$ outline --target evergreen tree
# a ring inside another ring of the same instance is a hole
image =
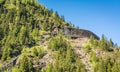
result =
[[[114,46],[114,44],[111,38],[109,41],[109,46],[112,47]]]
[[[91,60],[94,65],[98,60],[98,59],[95,53],[92,51],[91,54]]]
[[[108,51],[109,49],[108,43],[106,42],[108,42],[104,35],[103,34],[101,40],[100,45],[100,47],[103,51],[104,50]]]
[[[83,64],[81,62],[79,58],[77,58],[76,61],[77,67],[76,72],[86,72],[86,69],[85,69]]]
[[[20,72],[30,72],[32,67],[31,64],[32,66],[31,62],[28,57],[24,54],[24,56],[23,54],[20,60],[20,67],[19,68]]]
[[[116,62],[113,67],[112,70],[112,72],[119,72],[120,71],[119,66],[120,68],[120,62],[118,63]]]

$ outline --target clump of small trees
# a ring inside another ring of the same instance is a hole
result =
[[[66,72],[64,71],[71,72],[86,72],[86,70],[83,64],[79,58],[78,56],[77,58],[77,56],[72,48],[72,47],[68,41],[67,43],[67,39],[62,35],[58,35],[54,37],[50,40],[49,44],[49,48],[55,52],[55,54],[53,55],[55,63],[53,64],[48,65],[47,67],[42,69],[41,71],[44,72]]]
[[[112,40],[111,39],[109,40],[108,41],[104,35],[101,36],[103,37],[99,40],[95,39],[92,35],[90,38],[89,42],[87,42],[84,46],[84,50],[85,48],[87,52],[91,51],[93,49],[97,49],[98,48],[104,51],[113,51],[113,49],[115,46]]]
[[[119,67],[120,67],[119,63],[120,65],[120,59],[119,61],[120,56],[117,55],[120,55],[119,51],[115,52],[114,50],[116,47],[111,39],[109,40],[106,39],[104,35],[101,36],[103,37],[99,40],[94,39],[93,35],[92,37],[91,35],[89,42],[85,44],[84,48],[86,51],[86,52],[91,54],[90,61],[92,64],[92,65],[94,72],[119,72],[120,71]],[[94,50],[97,49],[98,49],[105,52],[106,54],[101,57],[102,56],[97,56],[97,55]],[[107,55],[107,53],[110,53],[110,55]]]

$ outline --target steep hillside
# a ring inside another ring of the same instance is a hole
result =
[[[59,18],[61,17],[57,14],[57,12],[55,13],[51,10],[49,10],[42,5],[40,4],[35,0],[0,0],[0,59],[2,54],[2,60],[6,60],[9,56],[9,58],[14,56],[20,54],[21,51],[24,46],[28,46],[29,47],[34,46],[43,36],[41,35],[45,34],[49,34],[52,31],[53,27],[57,26],[61,27],[66,23],[63,18]]]
[[[72,26],[72,24],[65,21],[63,16],[60,17],[57,12],[53,12],[52,10],[49,10],[45,7],[37,2],[37,0],[0,0],[0,72],[120,72],[120,50],[118,46],[113,43],[111,39],[107,40],[104,35],[100,38],[92,32],[87,30],[82,29],[78,29]]]

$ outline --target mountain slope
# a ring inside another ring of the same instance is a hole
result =
[[[57,12],[53,12],[52,10],[49,10],[42,5],[37,2],[37,0],[0,0],[0,71],[3,72],[55,72],[119,72],[120,70],[120,51],[119,47],[114,44],[111,39],[107,40],[103,35],[101,39],[96,35],[90,31],[82,29],[78,29],[74,27],[69,23],[64,20],[64,17],[60,17]]]
[[[51,11],[46,8],[42,5],[37,3],[37,1],[33,0],[1,0],[0,3],[0,54],[1,52],[0,57],[1,57],[1,54],[6,56],[1,58],[5,61],[8,56],[14,57],[12,56],[17,55],[18,55],[22,49],[22,46],[34,46],[39,39],[43,37],[41,36],[45,33],[50,33],[51,31],[54,26],[58,26],[62,27],[66,22],[65,23],[64,19],[60,18],[56,11],[56,13],[53,13],[52,9]],[[2,53],[5,52],[7,53]]]

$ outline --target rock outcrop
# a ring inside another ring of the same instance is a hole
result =
[[[95,34],[92,32],[88,30],[83,29],[79,29],[66,26],[64,28],[64,34],[73,38],[84,38],[85,37],[90,38],[91,34],[95,39],[99,39],[99,37]]]

